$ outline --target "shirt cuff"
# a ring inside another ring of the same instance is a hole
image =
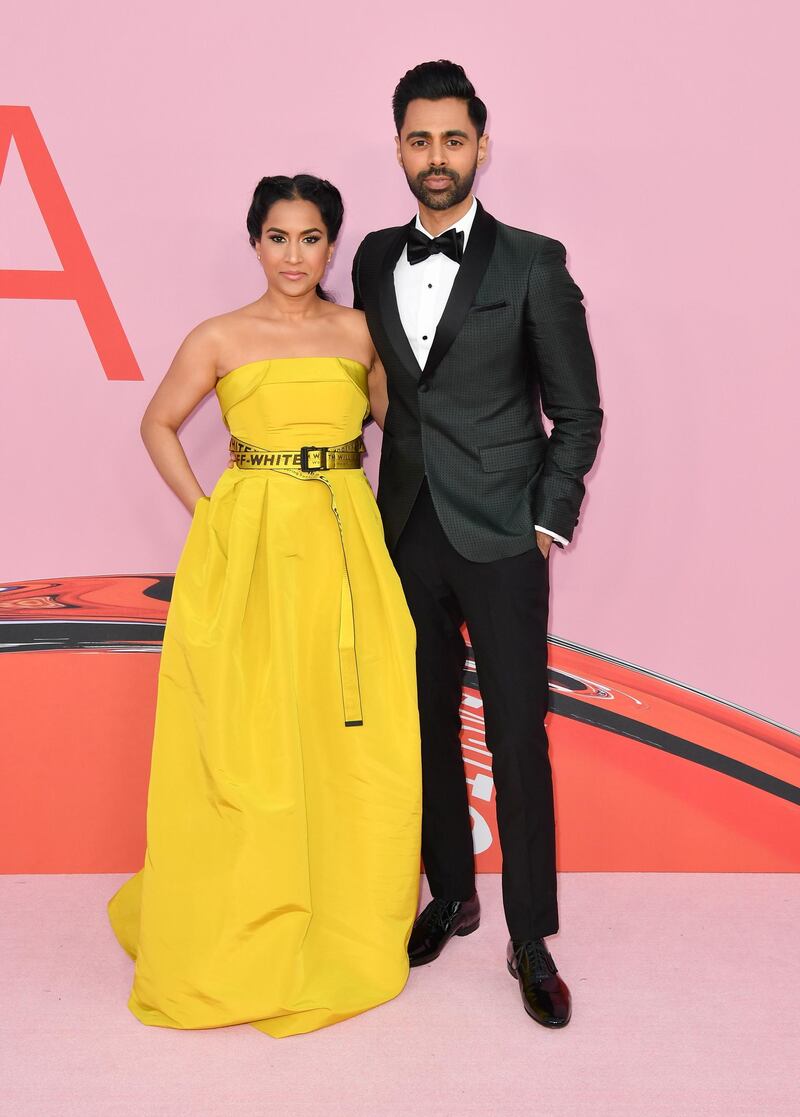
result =
[[[569,541],[563,537],[552,531],[538,524],[535,525],[535,530],[545,533],[551,537],[563,547],[567,546]]]

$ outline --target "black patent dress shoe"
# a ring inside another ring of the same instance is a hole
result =
[[[480,920],[480,908],[477,892],[467,901],[451,901],[434,898],[420,914],[414,923],[408,946],[409,963],[411,967],[423,965],[436,959],[453,936],[466,936],[477,930]]]
[[[529,1016],[538,1023],[549,1028],[559,1028],[567,1025],[571,1015],[571,996],[568,987],[558,974],[555,963],[542,938],[521,942],[509,941],[507,952],[508,970],[518,981],[524,1007]]]

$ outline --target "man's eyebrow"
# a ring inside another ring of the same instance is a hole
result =
[[[459,138],[469,139],[468,133],[458,129],[451,129],[441,133],[442,138],[461,137]],[[432,138],[432,133],[421,130],[412,131],[407,134],[407,139],[416,138]]]

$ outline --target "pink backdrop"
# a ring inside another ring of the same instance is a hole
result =
[[[794,28],[790,5],[716,2],[656,9],[623,0],[596,4],[438,3],[428,16],[357,3],[268,6],[233,0],[221,7],[204,2],[63,5],[44,0],[34,8],[17,3],[4,17],[0,102],[31,107],[145,379],[109,382],[74,302],[0,299],[5,374],[2,441],[4,525],[0,579],[173,569],[189,521],[150,466],[138,437],[138,418],[183,335],[200,319],[251,299],[260,289],[243,226],[250,192],[262,173],[318,172],[340,185],[349,210],[329,288],[349,302],[349,260],[366,230],[410,217],[411,198],[394,160],[389,96],[404,69],[428,57],[451,56],[465,65],[489,108],[493,153],[477,187],[483,204],[500,219],[555,236],[567,243],[573,274],[586,293],[608,423],[574,548],[554,558],[553,633],[616,655],[796,726],[796,516],[790,512],[800,391],[796,370],[798,259]],[[0,270],[60,267],[13,146],[0,191]],[[208,486],[227,458],[215,403],[209,400],[185,427],[185,445]]]

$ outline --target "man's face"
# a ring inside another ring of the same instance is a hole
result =
[[[454,97],[440,100],[415,99],[409,103],[400,136],[396,137],[398,163],[403,167],[411,191],[422,204],[433,210],[444,210],[457,205],[470,194],[477,168],[485,161],[488,141],[486,132],[480,139],[468,114],[466,101]]]

